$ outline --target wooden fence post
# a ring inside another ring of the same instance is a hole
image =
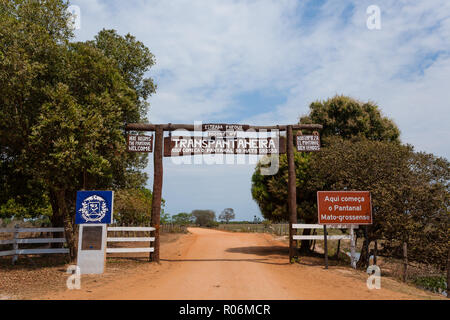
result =
[[[296,182],[295,163],[294,157],[293,134],[293,130],[292,126],[288,125],[287,128],[287,138],[286,136],[288,167],[288,201],[289,223],[289,262],[292,263],[292,260],[295,255],[296,247],[296,243],[294,239],[293,241],[294,230],[292,227],[293,224],[297,223]]]
[[[352,225],[350,226],[351,244],[351,264],[352,268],[356,269],[355,249],[356,244],[355,237],[354,226]]]
[[[450,245],[448,249],[447,267],[447,289],[446,287],[447,294],[447,298],[450,298],[450,266]]]
[[[338,260],[339,260],[340,246],[341,241],[339,238],[338,242],[337,247],[335,254],[335,258]]]
[[[14,238],[13,249],[16,253],[14,255],[12,259],[12,265],[15,265],[18,259],[18,257],[17,252],[19,248],[18,247],[18,242],[17,242],[19,237],[19,233],[18,231],[19,225],[15,225],[15,228],[13,236]]]
[[[407,270],[408,266],[407,249],[407,241],[403,242],[403,282],[406,282],[407,280]]]
[[[378,249],[377,240],[375,240],[374,243],[373,259],[373,264],[376,265],[377,265],[377,255]]]
[[[150,254],[150,261],[160,263],[160,215],[162,196],[163,174],[163,146],[164,132],[162,126],[158,125],[155,129],[154,162],[154,175],[152,201],[152,207],[151,224],[155,229],[152,235],[155,239],[154,246],[154,252]]]
[[[328,254],[327,237],[327,230],[326,225],[323,226],[324,236],[324,251],[325,265],[325,269],[328,269]]]

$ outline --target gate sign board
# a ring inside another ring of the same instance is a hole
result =
[[[284,137],[274,138],[225,138],[227,139],[212,137],[190,137],[183,136],[179,137],[168,137],[164,138],[164,157],[209,154],[235,154],[254,155],[277,154],[282,154],[286,152],[286,143]]]
[[[302,152],[311,152],[320,151],[321,146],[320,141],[320,136],[318,135],[298,135],[297,138],[296,142],[297,146],[297,151]]]
[[[108,224],[112,223],[113,211],[113,191],[78,191],[76,201],[76,211],[75,224]]]
[[[128,135],[128,141],[127,148],[129,152],[148,152],[148,153],[152,152],[153,142],[153,136],[137,135]]]
[[[318,191],[317,195],[318,205],[318,223],[326,225],[343,224],[349,225],[353,224],[358,225],[365,225],[372,224],[372,213],[371,196],[370,192],[362,191]]]
[[[237,132],[243,132],[249,129],[250,125],[234,124],[203,124],[202,126],[202,130],[203,132],[207,132],[207,136],[210,137],[214,136],[215,137],[237,137]]]

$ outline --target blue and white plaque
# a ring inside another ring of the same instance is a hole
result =
[[[111,224],[113,215],[113,191],[77,191],[76,208],[76,213],[75,224]]]

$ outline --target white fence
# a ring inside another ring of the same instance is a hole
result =
[[[106,253],[143,253],[154,252],[154,247],[147,247],[123,248],[106,248]],[[114,242],[150,242],[150,243],[155,241],[155,237],[107,237],[107,243]],[[108,227],[106,231],[123,232],[146,232],[153,231],[156,229],[153,227]]]
[[[17,227],[12,229],[0,229],[0,234],[9,233],[13,233],[13,239],[0,240],[0,245],[12,245],[12,250],[0,251],[0,256],[6,256],[13,255],[13,264],[18,260],[18,255],[39,254],[65,254],[69,253],[69,248],[49,248],[27,249],[23,249],[19,248],[19,244],[41,244],[60,243],[64,244],[67,240],[64,238],[20,238],[18,234],[23,233],[63,233],[65,228],[21,228]]]
[[[326,225],[327,229],[350,229],[350,235],[327,235],[327,240],[351,240],[351,265],[354,269],[356,267],[355,248],[355,238],[354,229],[358,229],[358,225]],[[324,235],[293,235],[293,240],[324,240]],[[324,225],[316,224],[292,224],[293,229],[324,229]]]

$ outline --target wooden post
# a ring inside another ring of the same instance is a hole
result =
[[[325,265],[325,269],[328,269],[328,255],[327,238],[327,230],[326,225],[323,226],[324,236],[324,251]]]
[[[339,260],[340,246],[341,241],[339,238],[336,251],[335,256],[336,259]]]
[[[17,252],[19,248],[18,247],[18,242],[17,242],[19,237],[19,233],[18,231],[19,225],[15,225],[15,228],[13,236],[14,238],[13,249],[16,253]],[[15,253],[12,259],[12,265],[15,265],[18,259],[18,255]]]
[[[376,265],[377,265],[377,252],[378,248],[377,244],[377,240],[375,240],[374,243],[374,249],[373,253],[374,251],[373,256],[374,256],[373,260],[373,264]]]
[[[163,174],[163,146],[164,132],[162,126],[156,126],[155,130],[154,157],[154,174],[152,202],[152,209],[151,224],[156,229],[152,233],[152,237],[155,237],[154,246],[154,252],[150,254],[150,261],[160,263],[160,215],[162,196]]]
[[[294,240],[293,241],[294,230],[292,227],[293,224],[297,223],[296,183],[295,164],[294,157],[293,134],[293,130],[292,126],[288,125],[287,128],[287,136],[286,140],[287,146],[288,174],[288,202],[289,224],[289,262],[292,263],[292,260],[295,255],[296,248],[296,244]]]
[[[355,249],[356,244],[355,237],[354,226],[352,225],[350,226],[351,244],[351,264],[352,268],[356,269]]]
[[[367,256],[366,259],[366,266],[368,267],[370,264],[370,253],[369,251],[370,243],[368,235],[368,226],[366,225],[364,226],[364,230],[365,242],[364,240],[363,245],[365,244]]]
[[[313,242],[312,251],[314,252],[315,251],[316,239],[314,239]],[[313,231],[313,235],[316,235],[317,233],[315,228]]]
[[[407,250],[407,241],[403,242],[403,282],[406,282],[407,280],[407,269],[408,265]]]
[[[450,298],[450,245],[448,249],[447,267],[447,289],[446,287],[447,294],[447,298]]]

